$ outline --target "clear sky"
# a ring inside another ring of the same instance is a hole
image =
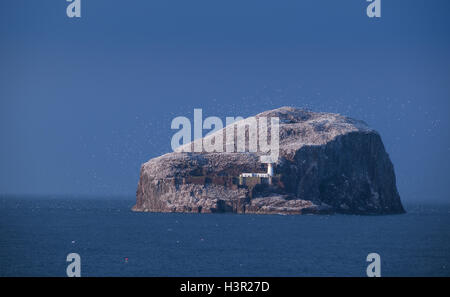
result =
[[[449,127],[450,96],[450,0],[382,0],[382,19],[369,19],[364,12],[368,3],[364,0],[82,0],[82,19],[68,19],[65,11],[68,4],[65,0],[1,0],[0,9],[0,194],[54,194],[134,197],[139,176],[140,165],[151,158],[170,151],[171,121],[177,115],[192,117],[194,108],[203,108],[204,116],[249,116],[265,110],[287,105],[320,111],[335,112],[363,120],[379,132],[395,166],[398,187],[403,201],[449,201],[450,150]]]

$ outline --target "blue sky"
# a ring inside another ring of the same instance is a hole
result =
[[[177,115],[192,117],[194,108],[203,108],[204,116],[249,116],[265,110],[287,105],[309,108],[316,111],[336,112],[363,120],[379,131],[395,166],[398,187],[403,201],[450,201],[448,180],[450,145],[449,137],[450,53],[450,2],[443,0],[382,0],[382,19],[369,19],[365,13],[367,2],[363,0],[271,0],[189,0],[140,0],[132,1],[82,0],[82,19],[69,19],[65,13],[67,2],[60,0],[6,0],[0,2],[0,193],[15,194],[121,196],[134,197],[141,164],[151,158],[170,151],[171,121]]]

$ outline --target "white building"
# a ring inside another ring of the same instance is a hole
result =
[[[273,177],[274,172],[273,168],[273,164],[272,163],[268,163],[268,166],[267,173],[242,173],[241,172],[240,177],[256,177],[265,178],[269,178]]]
[[[255,177],[268,178],[269,176],[269,174],[267,173],[242,173],[241,172],[240,177]]]

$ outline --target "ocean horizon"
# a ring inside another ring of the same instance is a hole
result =
[[[66,276],[67,254],[78,253],[81,258],[81,276],[366,276],[366,258],[369,253],[380,254],[382,276],[450,276],[450,203],[405,203],[406,214],[369,216],[353,215],[279,215],[225,214],[145,213],[130,211],[135,202],[132,198],[126,199],[58,198],[54,196],[13,196],[0,196],[0,276]]]

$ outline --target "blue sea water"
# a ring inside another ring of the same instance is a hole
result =
[[[366,256],[373,251],[381,255],[381,276],[450,276],[450,205],[407,205],[407,214],[383,216],[330,215],[281,216],[277,215],[197,214],[134,213],[130,210],[134,200],[21,199],[17,198],[0,198],[0,276],[65,276],[67,264],[66,258],[69,253],[75,252],[81,256],[81,276],[366,276]]]

